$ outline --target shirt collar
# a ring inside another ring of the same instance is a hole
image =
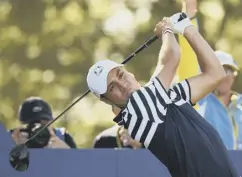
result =
[[[123,116],[125,116],[126,112],[123,112],[123,110],[119,111],[121,112],[112,120],[115,122],[119,125],[122,126],[120,125],[124,125]]]

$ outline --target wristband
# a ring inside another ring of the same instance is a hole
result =
[[[171,28],[169,27],[165,28],[162,32],[162,34],[169,33],[174,34]]]

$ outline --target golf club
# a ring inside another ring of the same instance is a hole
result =
[[[91,92],[88,89],[84,94],[77,98],[78,99],[71,104],[62,112],[54,119],[50,122],[41,128],[34,134],[24,143],[18,145],[13,148],[10,153],[10,162],[13,167],[14,168],[22,171],[27,169],[28,168],[29,160],[29,154],[27,146],[28,143],[35,138],[44,130],[47,128],[57,120],[64,114],[69,110],[82,99]],[[146,48],[155,41],[155,40],[159,38],[157,36],[153,36],[148,40],[141,46],[124,60],[121,64],[125,64],[133,58],[140,52],[145,48]]]

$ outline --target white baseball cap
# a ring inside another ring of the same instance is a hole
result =
[[[239,69],[238,65],[236,64],[234,58],[232,57],[233,56],[225,52],[221,51],[215,51],[215,54],[219,60],[222,66],[223,65],[227,65],[231,67],[236,71],[240,70]]]
[[[87,84],[91,92],[95,95],[100,98],[100,95],[106,93],[107,89],[107,83],[108,73],[113,69],[118,67],[123,66],[123,65],[110,60],[101,60],[94,64],[89,70],[87,77]]]

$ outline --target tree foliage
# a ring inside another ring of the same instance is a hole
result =
[[[106,58],[120,62],[151,36],[155,25],[164,16],[169,16],[181,9],[180,3],[166,0],[122,0],[118,1],[104,0],[23,0],[19,1],[11,0],[7,1],[0,1],[0,81],[0,96],[1,100],[0,109],[0,119],[8,129],[19,124],[17,119],[18,107],[27,96],[40,96],[51,104],[56,116],[79,95],[87,90],[86,77],[88,69],[95,61]],[[232,53],[240,66],[242,66],[242,59],[241,46],[242,6],[240,0],[205,0],[199,2],[199,11],[198,16],[200,31],[214,49],[221,49]],[[106,127],[112,125],[112,119],[113,115],[109,106],[104,105],[90,94],[78,104],[59,121],[55,126],[66,126],[77,142],[80,147],[90,147],[95,135]],[[127,68],[136,74],[137,79],[143,82],[147,81],[151,75],[155,66],[161,42],[158,41],[144,51],[128,64]],[[235,89],[242,92],[242,82],[238,80]]]

